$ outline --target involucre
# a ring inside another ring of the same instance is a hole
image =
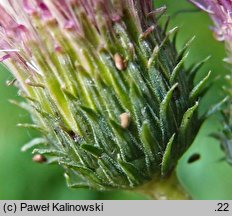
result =
[[[68,184],[73,187],[86,187],[100,190],[117,189],[136,189],[150,181],[159,182],[171,175],[179,159],[191,144],[204,118],[199,118],[197,114],[198,100],[208,78],[209,74],[194,87],[193,80],[195,73],[204,61],[187,70],[183,67],[187,56],[185,52],[190,42],[185,44],[181,51],[177,52],[175,46],[176,33],[178,28],[167,30],[167,24],[162,27],[157,23],[166,8],[154,8],[149,0],[31,0],[8,1],[0,7],[0,27],[1,36],[0,47],[4,53],[2,60],[12,73],[16,80],[14,84],[19,88],[20,95],[25,98],[25,102],[14,102],[26,109],[32,114],[33,124],[23,124],[22,126],[32,127],[41,131],[41,137],[31,140],[23,149],[33,148],[34,161],[51,163],[55,162],[64,167]]]

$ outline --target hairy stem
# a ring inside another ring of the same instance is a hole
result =
[[[147,196],[151,199],[160,200],[187,200],[191,199],[190,195],[183,189],[178,180],[176,174],[176,172],[173,172],[170,176],[160,181],[151,181],[142,186],[137,189],[137,192],[141,193]]]

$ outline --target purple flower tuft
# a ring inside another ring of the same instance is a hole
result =
[[[190,0],[190,2],[191,2],[201,9],[205,11],[209,14],[213,21],[215,26],[214,25],[213,30],[215,33],[216,38],[220,41],[224,41],[231,40],[232,38],[232,1],[230,0]]]

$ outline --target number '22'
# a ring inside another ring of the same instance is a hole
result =
[[[217,211],[229,211],[228,206],[229,208],[229,204],[227,203],[219,203],[217,204],[218,208]]]

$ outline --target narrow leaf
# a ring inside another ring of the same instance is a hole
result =
[[[211,72],[210,70],[206,77],[202,80],[195,86],[191,92],[189,97],[191,102],[192,101],[193,101],[197,98],[201,91],[204,87],[210,76]]]
[[[86,144],[82,144],[81,147],[83,149],[87,152],[98,158],[99,157],[102,155],[103,151],[104,150],[100,148],[92,145]]]
[[[93,121],[97,123],[99,118],[96,112],[92,109],[84,106],[80,106],[80,108],[83,112],[84,110],[84,112],[87,116],[89,118]]]
[[[147,121],[145,121],[142,126],[141,128],[140,137],[143,144],[144,152],[147,157],[148,157],[150,162],[153,162],[154,160],[154,155],[153,150],[154,148],[157,144],[152,134],[151,135],[150,125],[149,127],[149,122]]]
[[[126,162],[122,160],[118,159],[118,163],[119,163],[122,169],[126,175],[130,183],[130,186],[133,187],[140,184],[142,182],[141,178],[142,176],[139,170],[135,169],[137,168],[133,166],[133,164]]]
[[[192,119],[192,117],[198,106],[199,105],[197,101],[194,106],[190,107],[184,114],[182,119],[179,131],[179,135],[178,139],[179,143],[177,144],[179,144],[181,149],[184,149],[187,142],[188,143],[189,143],[187,139],[189,138],[185,136],[188,135],[188,131],[190,123]]]
[[[175,89],[178,85],[177,83],[172,86],[172,87],[167,93],[160,105],[160,123],[163,137],[163,141],[166,136],[169,131],[169,127],[171,126],[168,125],[170,121],[169,118],[169,111],[168,107],[169,107],[172,96]]]
[[[89,184],[87,182],[83,182],[73,183],[72,184],[70,176],[66,173],[65,172],[64,176],[68,187],[71,188],[90,188]]]
[[[44,155],[44,154],[52,156],[59,156],[66,155],[61,151],[53,149],[34,149],[32,153],[32,154],[36,154],[36,153]]]
[[[189,80],[193,80],[194,77],[197,71],[211,58],[211,56],[207,56],[207,57],[198,63],[193,66],[189,73],[189,77],[188,78]]]
[[[34,138],[34,139],[27,143],[23,145],[23,148],[22,146],[21,151],[25,152],[26,151],[29,149],[38,145],[47,143],[47,140],[44,138]]]
[[[74,163],[70,163],[65,161],[60,161],[60,164],[72,169],[78,172],[82,175],[88,177],[86,178],[93,182],[98,184],[99,183],[101,182],[99,178],[97,177],[93,171],[93,170],[90,169],[84,166],[75,164]]]
[[[177,59],[178,62],[180,58],[181,60],[183,56],[186,51],[187,50],[188,50],[190,46],[195,39],[195,36],[194,36],[188,40],[183,47],[179,52]]]
[[[180,71],[181,71],[182,67],[184,63],[185,61],[186,63],[186,58],[188,57],[189,53],[190,52],[187,52],[175,67],[172,72],[172,73],[170,77],[170,81],[169,79],[170,84],[173,84],[178,76]]]
[[[180,131],[181,131],[183,132],[188,126],[192,116],[199,104],[200,103],[196,102],[195,105],[190,108],[184,113],[180,127]]]
[[[171,138],[169,140],[164,153],[161,166],[161,175],[163,176],[167,175],[166,174],[169,170],[168,171],[170,164],[171,158],[171,154],[172,146],[175,136],[175,134],[173,134]]]

